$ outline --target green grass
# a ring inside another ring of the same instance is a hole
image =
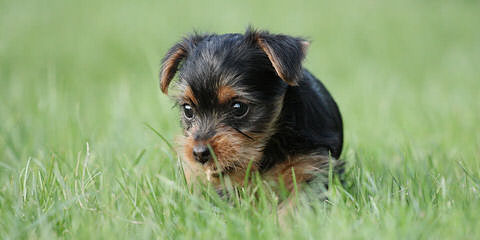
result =
[[[223,1],[30,1],[0,0],[0,238],[50,239],[54,238],[159,239],[474,239],[480,236],[480,68],[480,3],[476,1],[310,1],[240,1],[234,4]],[[345,121],[345,146],[342,157],[348,164],[345,187],[335,184],[328,192],[330,204],[314,202],[314,211],[302,207],[287,228],[276,225],[267,191],[256,200],[246,193],[232,203],[224,202],[207,189],[192,192],[184,184],[175,155],[167,144],[144,124],[149,124],[171,142],[180,131],[176,112],[171,101],[160,94],[157,77],[161,57],[174,42],[193,29],[212,32],[242,32],[249,23],[272,31],[309,37],[312,41],[305,65],[326,84],[338,102]]]

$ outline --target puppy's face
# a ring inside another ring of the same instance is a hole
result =
[[[263,150],[270,137],[275,133],[275,127],[283,105],[283,97],[288,85],[296,85],[301,75],[301,62],[304,56],[306,42],[300,39],[281,35],[275,35],[249,30],[243,35],[239,34],[192,36],[175,45],[167,54],[163,62],[160,85],[165,93],[177,69],[179,78],[175,85],[176,92],[175,98],[180,108],[180,117],[184,132],[181,142],[183,159],[187,162],[189,170],[206,174],[207,179],[216,183],[220,174],[231,177],[234,182],[242,182],[248,165],[252,161],[252,171],[256,170],[262,157]]]

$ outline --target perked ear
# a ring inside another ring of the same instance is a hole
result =
[[[168,94],[168,88],[173,78],[178,70],[180,64],[191,52],[196,46],[205,36],[197,35],[199,34],[195,34],[185,38],[180,42],[174,45],[167,53],[164,57],[162,61],[162,65],[160,73],[160,86],[161,90],[164,94]]]
[[[302,62],[305,57],[309,42],[301,38],[278,34],[271,34],[265,31],[257,31],[249,27],[245,34],[247,40],[252,41],[258,45],[266,54],[279,77],[290,85],[293,86],[297,85],[301,79],[302,75]]]

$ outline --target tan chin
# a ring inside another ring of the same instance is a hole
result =
[[[215,186],[220,186],[220,177],[226,178],[235,186],[239,186],[243,184],[246,173],[248,166],[249,160],[227,160],[219,158],[218,161],[218,165],[213,162],[209,162],[202,166],[203,175],[208,182]],[[258,161],[254,161],[250,170],[251,171],[255,171],[257,168],[255,163]],[[241,159],[237,157],[236,159]]]
[[[221,175],[225,175],[224,174],[222,169],[218,169],[212,165],[210,166],[205,166],[203,169],[206,179],[209,182],[215,182]]]

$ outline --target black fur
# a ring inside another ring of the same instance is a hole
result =
[[[275,135],[273,135],[266,148],[262,163],[261,169],[264,171],[279,161],[282,161],[288,155],[305,154],[313,152],[318,152],[327,155],[330,153],[332,157],[339,159],[342,150],[343,140],[343,128],[342,119],[337,105],[327,90],[319,80],[314,77],[311,73],[304,69],[303,72],[303,77],[298,86],[289,87],[286,93],[283,107],[281,115],[278,121],[278,128]]]

